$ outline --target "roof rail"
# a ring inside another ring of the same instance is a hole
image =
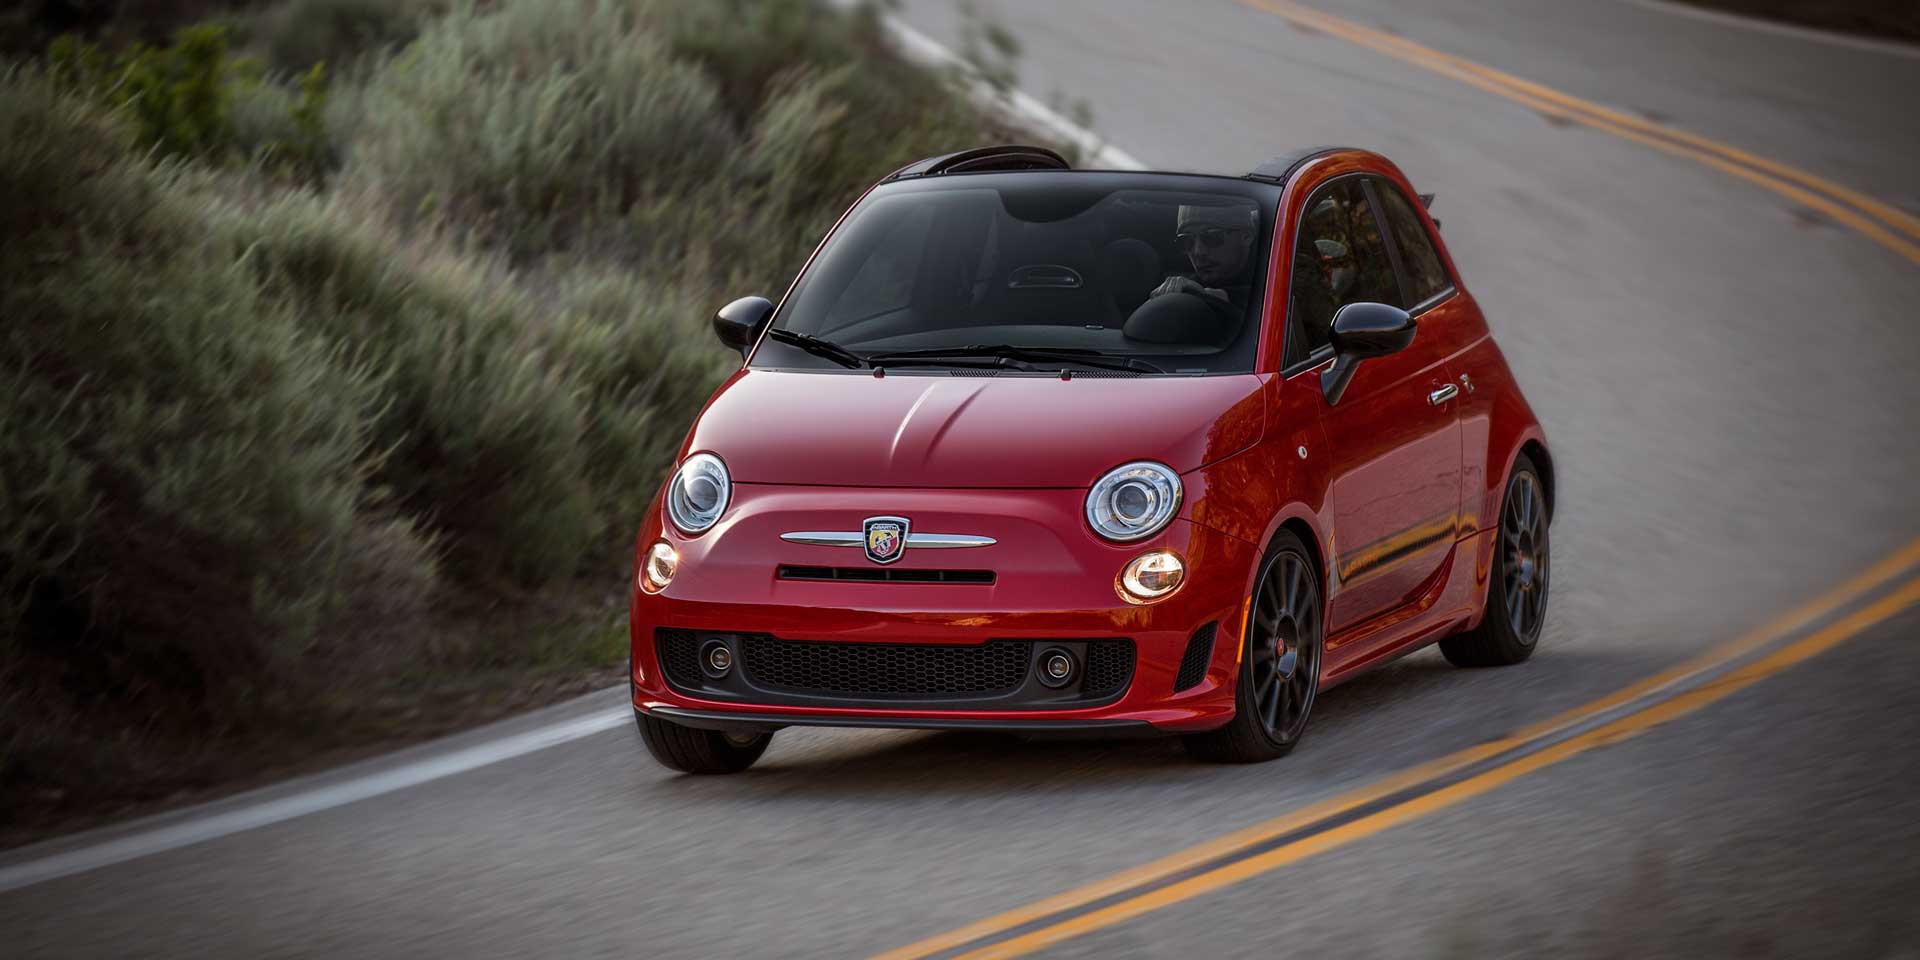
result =
[[[1044,147],[1012,144],[981,147],[923,159],[894,172],[883,180],[888,181],[901,178],[947,174],[1018,170],[1067,170],[1071,166],[1061,154]]]
[[[1358,149],[1349,147],[1333,146],[1322,146],[1299,150],[1277,156],[1262,163],[1247,174],[1247,178],[1284,184],[1294,172],[1310,161],[1337,152]]]

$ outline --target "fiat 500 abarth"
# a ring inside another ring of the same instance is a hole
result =
[[[1506,665],[1529,657],[1540,635],[1547,597],[1554,470],[1542,433],[1425,208],[1397,166],[1366,150],[1318,149],[1275,159],[1243,177],[1071,170],[1058,155],[1031,147],[991,147],[920,161],[873,186],[830,231],[778,306],[755,296],[728,303],[713,320],[718,337],[745,358],[698,417],[640,530],[631,600],[632,701],[645,745],[666,767],[704,774],[746,769],[787,725],[1006,730],[1028,733],[1175,732],[1202,758],[1245,762],[1278,757],[1299,743],[1320,690],[1435,640],[1456,665]]]

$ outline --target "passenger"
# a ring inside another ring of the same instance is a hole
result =
[[[1171,293],[1186,293],[1209,297],[1244,308],[1251,302],[1253,292],[1249,281],[1253,244],[1259,220],[1258,211],[1253,206],[1183,205],[1178,208],[1175,242],[1194,267],[1191,275],[1176,274],[1165,279],[1149,296],[1156,297]]]

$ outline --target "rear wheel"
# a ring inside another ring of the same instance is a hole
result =
[[[1281,531],[1263,559],[1250,602],[1233,720],[1219,729],[1184,738],[1190,752],[1203,760],[1241,763],[1271,760],[1290,752],[1304,734],[1318,688],[1323,637],[1322,633],[1320,575],[1302,543],[1291,532]]]
[[[1490,580],[1487,605],[1480,624],[1475,629],[1441,640],[1441,650],[1451,663],[1468,668],[1516,664],[1530,657],[1541,634],[1548,596],[1550,565],[1548,508],[1537,469],[1524,454],[1516,459],[1503,502],[1495,548],[1495,564]]]
[[[689,727],[656,718],[636,711],[636,719],[643,741],[651,755],[661,764],[677,771],[694,774],[726,774],[744,771],[764,753],[772,737],[772,732],[742,732],[707,730]]]

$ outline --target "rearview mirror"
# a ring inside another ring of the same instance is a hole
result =
[[[718,310],[712,321],[714,333],[723,344],[741,353],[744,359],[773,312],[774,306],[767,298],[756,296],[749,296],[734,300]]]
[[[1330,405],[1338,403],[1353,375],[1359,361],[1391,354],[1404,349],[1411,343],[1417,330],[1416,322],[1406,311],[1390,305],[1376,302],[1357,302],[1340,307],[1334,318],[1331,341],[1336,353],[1335,363],[1322,374],[1323,393]]]

